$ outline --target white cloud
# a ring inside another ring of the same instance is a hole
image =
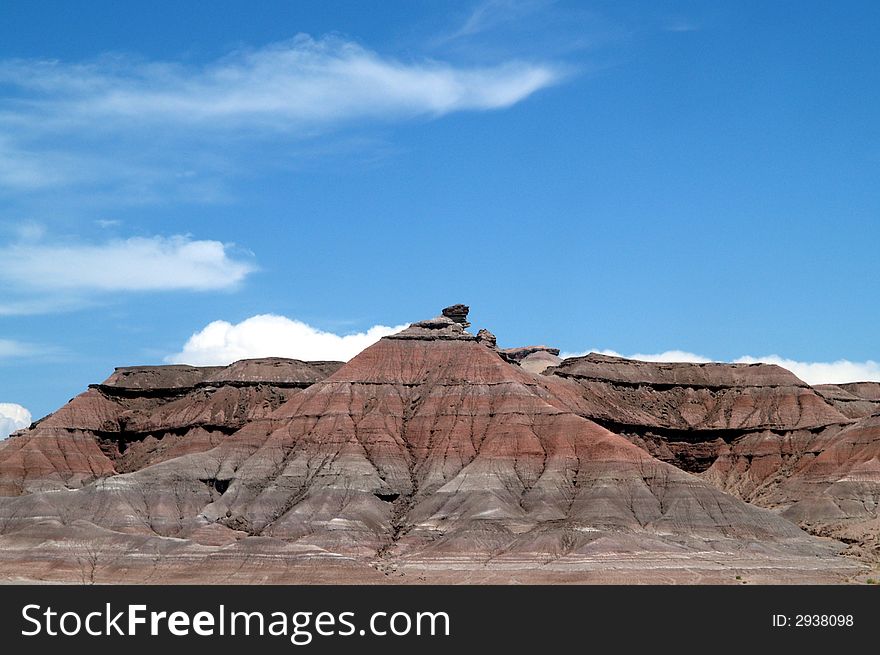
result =
[[[490,65],[464,65],[426,58],[401,59],[379,53],[337,37],[314,39],[304,35],[256,49],[239,50],[202,65],[111,56],[78,62],[26,59],[0,59],[0,194],[30,202],[100,206],[165,202],[175,199],[212,203],[228,198],[227,179],[254,173],[256,167],[286,167],[297,156],[320,157],[308,145],[318,137],[351,138],[350,128],[421,118],[436,118],[453,112],[498,110],[514,105],[541,89],[559,82],[569,72],[559,65],[509,58]],[[45,194],[47,190],[60,191],[56,197]]]
[[[52,149],[43,149],[38,153],[15,146],[10,137],[0,132],[0,188],[6,187],[21,190],[36,190],[47,187],[62,185],[78,178],[75,163],[68,157],[61,156]]]
[[[487,67],[462,67],[434,60],[402,61],[381,55],[352,42],[330,37],[317,40],[302,34],[291,40],[259,49],[238,51],[200,68],[169,62],[146,63],[117,57],[86,63],[64,63],[57,61],[17,60],[0,61],[0,83],[10,84],[26,96],[26,102],[4,103],[4,115],[11,128],[27,127],[44,133],[59,129],[68,131],[86,123],[108,129],[121,125],[134,130],[155,124],[217,128],[242,125],[287,129],[361,119],[383,119],[428,115],[437,116],[456,111],[497,109],[510,106],[560,79],[563,73],[555,66],[512,61]],[[30,173],[20,182],[32,184]]]
[[[776,364],[791,371],[799,378],[810,384],[831,384],[862,381],[880,381],[880,363],[870,360],[862,362],[854,362],[847,360],[839,360],[832,362],[804,362],[783,358],[777,355],[769,355],[760,357],[743,356],[737,359],[737,363],[753,363],[760,362]]]
[[[27,409],[20,405],[12,403],[0,403],[0,440],[7,438],[12,432],[27,427],[31,424],[32,420],[31,414]]]
[[[785,358],[775,355],[757,357],[745,355],[734,359],[733,363],[765,363],[778,365],[794,373],[797,377],[811,385],[822,384],[833,384],[863,381],[880,381],[880,363],[872,360],[861,362],[854,362],[847,360],[839,360],[832,362],[804,362]],[[715,360],[693,353],[679,350],[673,350],[652,354],[637,353],[630,355],[623,355],[615,351],[597,349],[574,353],[560,353],[562,358],[583,356],[591,352],[630,359],[653,362],[676,362],[707,363]]]
[[[252,264],[229,257],[229,246],[218,241],[194,240],[187,236],[156,237],[139,237],[93,244],[68,244],[45,242],[21,242],[0,248],[0,279],[17,290],[64,291],[96,291],[100,292],[178,290],[202,291],[232,288],[255,269]],[[17,305],[13,302],[9,313],[15,313]]]
[[[191,336],[180,352],[166,358],[167,363],[183,363],[193,365],[224,365],[240,359],[272,356],[287,357],[305,360],[328,360],[347,361],[382,337],[403,330],[407,325],[392,327],[378,325],[357,334],[340,335],[319,330],[303,322],[278,315],[265,314],[251,317],[237,324],[221,321],[214,321]]]

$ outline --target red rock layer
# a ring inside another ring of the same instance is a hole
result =
[[[659,458],[698,473],[718,487],[756,505],[775,509],[813,532],[838,537],[858,544],[870,557],[880,558],[877,542],[878,526],[880,441],[876,438],[880,392],[879,383],[808,386],[786,370],[770,365],[687,364],[654,364],[592,354],[583,358],[568,359],[548,374],[579,384],[580,396],[569,403],[579,414],[599,421]]]
[[[854,419],[863,418],[880,412],[880,382],[864,382],[833,385],[819,385],[814,388],[844,415]]]
[[[96,385],[27,431],[0,443],[0,495],[16,495],[29,491],[80,486],[98,478],[136,469],[164,460],[212,448],[227,436],[253,419],[267,415],[299,391],[337,369],[342,364],[330,362],[311,363],[275,358],[245,360],[226,367],[161,366],[118,368],[104,383]]]
[[[816,461],[795,471],[803,481],[820,480],[814,491],[843,482],[873,483],[873,427],[847,437],[850,447],[835,451],[839,436],[855,429],[853,423],[797,378],[777,367],[669,366],[597,357],[568,360],[546,375],[534,375],[465,331],[466,307],[418,324],[386,338],[342,366],[290,364],[298,373],[260,373],[261,364],[241,363],[222,370],[124,368],[22,436],[0,446],[0,475],[19,496],[0,500],[0,542],[61,539],[175,542],[177,568],[210,552],[279,559],[305,554],[366,564],[385,572],[396,567],[526,569],[580,567],[623,557],[670,561],[704,557],[802,559],[830,567],[839,545],[810,537],[780,514],[748,504],[733,494],[776,503],[800,520],[780,481],[773,495],[758,493],[773,480],[791,477],[788,465],[813,451]],[[715,465],[701,477],[656,459],[649,451],[664,446],[678,459],[672,435],[692,449],[710,444]],[[35,450],[46,463],[39,474],[26,460]],[[83,448],[79,460],[68,457],[75,442]],[[608,429],[621,426],[631,431],[626,438]],[[38,490],[82,486],[53,494]],[[818,435],[828,440],[805,448]],[[809,496],[796,485],[790,493]]]
[[[880,413],[847,426],[837,426],[816,432],[797,432],[788,434],[754,433],[730,445],[706,473],[705,477],[720,487],[756,504],[781,510],[783,515],[816,533],[835,537],[857,545],[859,553],[880,560]]]
[[[571,383],[531,375],[474,340],[417,338],[384,338],[334,374],[295,396],[265,419],[256,419],[213,450],[178,458],[68,494],[66,511],[115,531],[144,531],[205,541],[241,538],[278,540],[345,556],[382,561],[469,562],[534,566],[536,562],[574,561],[613,552],[685,553],[705,550],[766,552],[783,547],[801,555],[829,552],[786,520],[731,497],[698,478],[659,461],[625,439],[569,411],[563,398],[576,390]],[[43,501],[38,497],[21,499],[23,508]]]
[[[574,409],[582,415],[597,421],[614,431],[625,435],[657,457],[690,471],[699,472],[709,467],[721,451],[723,445],[753,431],[774,430],[795,431],[849,423],[849,419],[812,389],[789,372],[777,366],[761,364],[723,364],[651,363],[594,354],[585,357],[571,358],[545,373],[577,382],[581,389],[581,396]]]

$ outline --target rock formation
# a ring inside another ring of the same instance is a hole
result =
[[[523,347],[503,349],[501,352],[508,360],[516,363],[529,372],[538,374],[543,372],[549,367],[559,365],[562,361],[559,357],[560,349],[543,346],[528,346]]]
[[[447,307],[442,310],[442,316],[449,318],[463,327],[466,328],[470,326],[470,324],[467,319],[469,311],[469,306],[462,304],[456,304],[451,306]]]
[[[570,404],[576,412],[622,435],[660,459],[700,475],[725,491],[756,505],[771,508],[817,534],[834,536],[856,545],[860,555],[880,560],[880,542],[877,537],[880,477],[874,472],[880,459],[875,398],[879,397],[880,384],[870,383],[810,387],[788,371],[772,364],[728,364],[650,363],[592,354],[566,360],[547,374],[577,383],[581,392]]]
[[[818,385],[814,388],[844,415],[850,418],[863,418],[880,412],[880,382],[864,382],[833,385]]]
[[[493,333],[486,329],[480,329],[476,336],[477,341],[488,347],[492,349],[497,349],[497,338]]]
[[[306,362],[277,358],[238,361],[227,367],[164,366],[119,368],[103,383],[94,385],[56,412],[0,444],[0,495],[16,495],[29,491],[79,487],[96,479],[141,468],[156,462],[210,449],[251,420],[268,414],[302,389],[325,377],[341,366],[341,362]]]
[[[467,333],[467,306],[455,305],[369,347],[346,364],[273,359],[241,361],[227,367],[142,367],[121,369],[0,450],[0,576],[63,579],[76,575],[76,550],[99,543],[113,555],[104,572],[114,580],[261,580],[366,581],[411,575],[429,581],[535,581],[615,579],[613,570],[637,580],[723,580],[730,570],[751,570],[769,580],[839,580],[859,572],[859,565],[838,555],[847,545],[834,539],[811,536],[799,528],[820,515],[827,521],[856,521],[859,535],[876,516],[876,421],[855,422],[786,370],[771,366],[649,364],[593,355],[567,360],[539,375],[522,364],[534,356],[558,358],[558,351],[542,346],[498,351],[489,332]],[[791,476],[792,451],[804,459]],[[806,450],[797,444],[802,435],[814,435]],[[760,449],[777,450],[759,466]],[[37,543],[59,543],[59,548],[35,549]]]
[[[577,411],[616,432],[624,435],[656,456],[692,472],[702,472],[712,464],[725,444],[749,432],[771,430],[813,430],[833,425],[845,425],[851,421],[814,390],[788,371],[777,366],[764,364],[725,364],[651,363],[594,354],[569,359],[547,373],[578,383],[581,390]]]
[[[880,412],[847,425],[835,425],[821,430],[767,431],[746,434],[724,447],[712,467],[703,476],[720,488],[735,494],[754,504],[775,509],[813,533],[837,538],[850,545],[852,553],[876,561],[880,560]]]

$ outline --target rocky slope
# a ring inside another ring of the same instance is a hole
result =
[[[880,448],[877,425],[880,418],[880,383],[809,386],[779,366],[759,364],[726,364],[650,363],[592,354],[585,357],[568,359],[547,374],[578,383],[580,395],[571,405],[575,411],[623,435],[658,458],[695,473],[724,490],[758,506],[774,509],[812,532],[832,536],[855,546],[850,550],[871,559],[880,559],[878,511],[880,502]]]
[[[0,498],[0,575],[55,579],[83,575],[83,554],[102,549],[101,575],[130,580],[215,581],[209,560],[246,580],[367,581],[401,575],[436,581],[574,581],[627,570],[638,580],[723,580],[726,572],[748,570],[772,580],[835,581],[858,572],[858,565],[837,556],[845,544],[808,535],[787,517],[756,505],[784,508],[792,520],[806,522],[786,493],[810,495],[797,486],[774,485],[781,496],[756,495],[735,481],[757,474],[753,452],[766,434],[829,435],[822,452],[833,453],[836,435],[855,430],[856,423],[784,369],[764,366],[656,365],[591,355],[549,367],[525,365],[537,353],[544,364],[559,353],[545,347],[499,350],[493,334],[467,332],[467,307],[458,305],[376,343],[346,364],[253,360],[221,368],[163,367],[122,369],[34,427],[0,446],[0,478],[6,498]],[[846,442],[867,444],[864,456],[845,451],[827,456],[835,465],[805,467],[802,479],[828,479],[846,467],[854,481],[874,480],[869,459],[875,433],[863,430]],[[870,514],[837,504],[847,519],[870,520]],[[785,477],[781,464],[769,476]]]
[[[551,375],[576,382],[582,391],[576,409],[580,413],[627,437],[659,458],[691,472],[700,472],[709,468],[728,443],[748,433],[759,431],[815,430],[828,426],[849,424],[850,420],[817,392],[788,371],[777,366],[764,364],[728,364],[650,363],[595,354],[571,359],[548,371]]]
[[[545,346],[527,346],[529,347],[508,348],[500,351],[507,360],[517,363],[520,367],[532,373],[542,373],[549,367],[559,365],[562,361],[559,356],[560,352],[558,348],[552,348]]]
[[[880,382],[863,382],[859,383],[850,383],[835,385],[819,385],[814,388],[844,415],[850,418],[863,418],[880,412]]]
[[[342,365],[337,362],[305,362],[276,358],[239,361],[227,367],[163,366],[118,368],[104,383],[94,385],[56,412],[0,444],[0,495],[16,495],[27,491],[72,488],[118,473],[135,470],[159,461],[212,448],[249,421],[268,414],[302,389],[325,377]]]
[[[706,473],[706,479],[754,504],[775,509],[815,534],[831,536],[851,545],[850,552],[873,561],[880,561],[880,412],[845,426],[834,426],[817,431],[768,432],[749,434],[729,445]]]

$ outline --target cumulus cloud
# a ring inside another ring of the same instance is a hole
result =
[[[391,327],[380,325],[374,326],[364,332],[342,335],[319,330],[303,322],[278,315],[266,314],[253,316],[235,325],[221,320],[212,322],[189,338],[181,352],[166,357],[167,363],[181,363],[193,365],[225,365],[237,360],[247,358],[275,356],[309,360],[335,360],[347,361],[382,337],[403,330],[407,325]]]
[[[880,381],[880,363],[870,360],[862,362],[855,362],[843,359],[832,362],[805,362],[793,360],[774,355],[759,357],[744,356],[737,359],[737,363],[753,363],[760,362],[776,364],[791,371],[801,379],[810,384],[831,384],[862,381]]]
[[[105,241],[98,244],[38,242],[24,241],[0,248],[0,278],[11,288],[18,290],[63,291],[96,291],[101,292],[178,290],[203,291],[233,288],[255,269],[251,263],[230,257],[230,246],[217,241],[193,239],[187,236],[154,236]],[[27,313],[32,304],[39,309],[39,302],[29,301],[9,302],[10,313]]]
[[[773,355],[757,357],[745,355],[734,359],[733,363],[765,363],[778,365],[794,373],[797,377],[811,385],[820,384],[834,384],[863,381],[880,381],[880,363],[872,360],[861,362],[855,362],[843,359],[832,362],[804,362]],[[561,358],[582,356],[592,352],[607,355],[652,362],[677,362],[706,363],[714,360],[688,351],[674,350],[651,354],[639,353],[628,355],[623,355],[615,351],[597,349],[574,353],[561,353]]]
[[[24,407],[20,405],[12,403],[0,403],[0,440],[7,438],[14,431],[27,427],[31,424],[32,420],[30,412]]]

